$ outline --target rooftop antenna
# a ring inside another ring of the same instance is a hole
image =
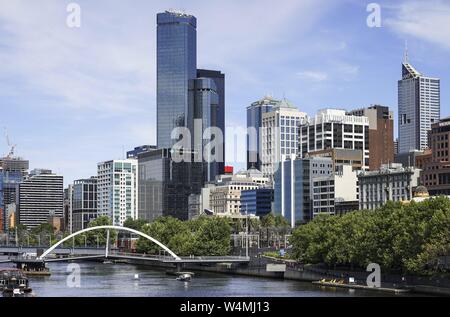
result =
[[[409,41],[405,40],[405,47],[404,58],[404,62],[405,64],[408,63],[408,57],[409,59],[408,52],[408,42]]]

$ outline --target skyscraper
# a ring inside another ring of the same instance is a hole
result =
[[[212,70],[198,69],[197,72],[197,77],[210,79],[214,82],[216,89],[217,98],[218,98],[216,107],[213,107],[211,117],[212,126],[219,128],[222,132],[224,139],[225,137],[225,74],[219,71]],[[216,162],[215,167],[216,171],[215,174],[220,175],[224,173],[225,165],[225,144],[223,141],[222,148],[222,155],[224,159],[222,162]]]
[[[189,96],[189,81],[197,78],[197,48],[196,31],[197,21],[195,17],[184,13],[172,11],[157,14],[157,131],[157,144],[158,148],[171,148],[174,142],[171,138],[171,134],[174,128],[179,127],[186,127],[188,122],[188,117],[193,108],[193,101]]]
[[[306,113],[299,111],[297,107],[284,98],[273,108],[271,112],[263,113],[262,117],[261,150],[261,155],[262,165],[261,170],[265,176],[272,179],[281,161],[282,156],[286,155],[289,156],[293,154],[296,155],[298,150],[298,126],[307,117]]]
[[[98,163],[97,192],[97,200],[98,216],[107,216],[111,218],[114,225],[123,226],[123,224],[128,218],[137,219],[138,185],[138,161],[135,159],[128,159],[124,160],[115,160]]]
[[[264,98],[251,104],[247,109],[247,128],[249,131],[253,130],[247,137],[247,169],[254,168],[261,170],[262,166],[261,157],[261,139],[260,134],[262,126],[262,116],[264,113],[271,112],[276,105],[280,103],[280,101],[274,99],[270,96],[265,96]],[[255,135],[252,135],[253,132]]]
[[[426,77],[419,73],[409,62],[407,52],[404,61],[402,64],[402,78],[398,83],[398,106],[399,138],[399,153],[403,153],[418,150],[423,150],[428,147],[428,133],[431,129],[431,125],[439,121],[440,117],[440,79],[436,78]]]

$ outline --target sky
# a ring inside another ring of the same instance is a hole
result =
[[[198,67],[220,70],[226,74],[226,127],[246,128],[246,106],[268,94],[279,99],[285,97],[310,115],[323,108],[355,109],[375,104],[388,105],[396,114],[397,106],[397,82],[401,77],[401,64],[407,40],[410,63],[424,75],[441,78],[441,99],[442,117],[450,116],[450,1],[438,0],[423,1],[403,0],[377,1],[381,9],[381,27],[369,27],[367,5],[372,1],[356,0],[163,0],[131,0],[76,0],[81,9],[81,28],[67,27],[67,5],[74,1],[54,0],[0,0],[0,156],[9,152],[3,131],[6,127],[12,143],[17,145],[16,154],[29,160],[31,168],[48,168],[64,176],[66,185],[74,180],[96,175],[97,163],[106,160],[124,158],[124,152],[142,144],[156,144],[156,13],[171,9],[180,9],[198,18]],[[235,162],[233,155],[227,155],[227,161],[238,169],[245,167],[242,162]]]

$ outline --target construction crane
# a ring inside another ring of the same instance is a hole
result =
[[[5,136],[7,144],[10,149],[8,154],[7,154],[6,158],[11,159],[15,156],[14,155],[15,149],[17,145],[15,144],[11,144],[9,136],[6,127],[5,130]]]

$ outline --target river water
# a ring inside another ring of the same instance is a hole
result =
[[[159,270],[152,268],[123,264],[109,264],[87,262],[78,264],[80,269],[80,287],[68,287],[74,281],[71,277],[67,263],[53,263],[47,264],[53,274],[49,277],[30,277],[30,284],[36,297],[42,297],[303,297],[374,296],[387,295],[375,292],[359,291],[340,289],[322,289],[309,283],[303,282],[227,275],[197,272],[192,281],[188,283],[177,281],[175,277],[166,275],[165,270]],[[135,280],[135,274],[139,275],[139,279]]]

